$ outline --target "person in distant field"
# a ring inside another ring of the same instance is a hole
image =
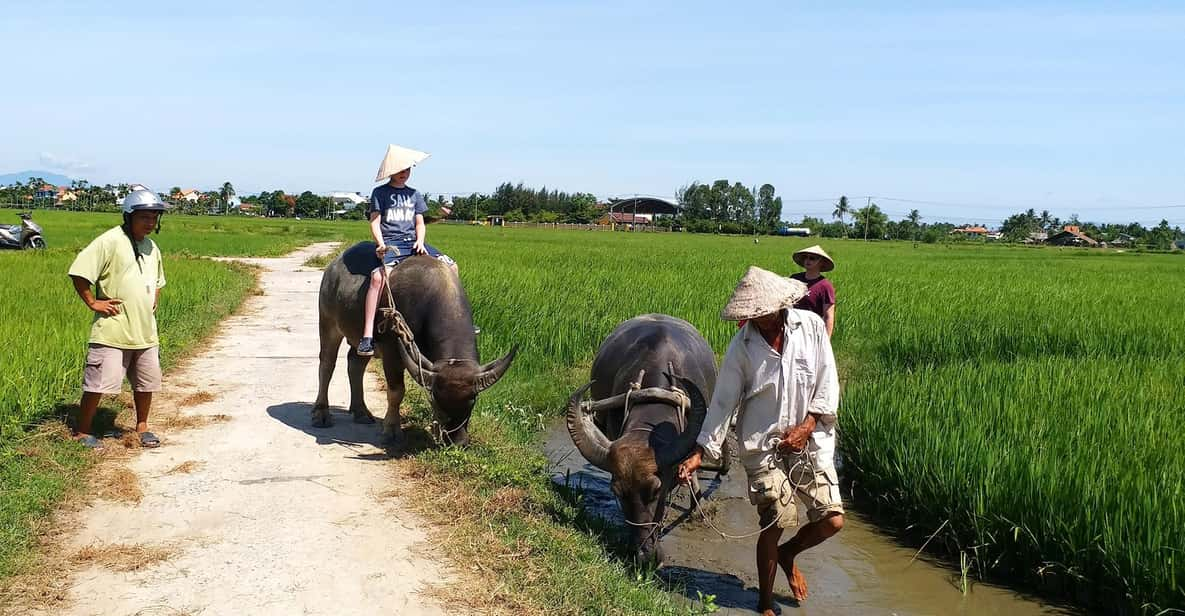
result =
[[[795,263],[804,268],[804,271],[793,274],[791,278],[802,282],[808,286],[808,294],[797,302],[794,307],[813,312],[823,318],[828,336],[832,336],[835,324],[835,313],[836,293],[831,281],[825,278],[821,273],[832,271],[835,263],[818,244],[795,252],[792,257]]]
[[[78,296],[94,314],[83,376],[83,389],[75,438],[89,448],[101,447],[92,430],[92,423],[103,394],[116,394],[120,392],[125,373],[132,386],[137,429],[141,446],[150,448],[160,446],[160,439],[146,428],[153,394],[161,390],[162,378],[159,356],[159,341],[155,314],[162,287],[166,284],[160,250],[148,236],[154,231],[159,232],[161,216],[168,207],[154,192],[138,186],[122,202],[123,223],[97,237],[77,255],[68,272]]]
[[[677,468],[679,481],[689,482],[701,465],[705,453],[718,459],[728,431],[734,428],[740,448],[739,457],[746,470],[750,502],[757,507],[760,529],[756,547],[759,583],[758,611],[765,616],[774,615],[773,589],[779,564],[784,571],[796,601],[804,601],[808,593],[805,579],[795,562],[798,555],[837,534],[844,526],[844,512],[834,460],[839,389],[835,359],[823,321],[813,313],[791,307],[808,292],[803,283],[751,266],[720,315],[723,320],[748,321],[733,337],[722,362],[713,395],[694,450]],[[798,524],[797,500],[801,502],[809,521],[789,541],[778,545],[784,530]]]
[[[425,242],[425,225],[424,214],[428,208],[423,195],[417,190],[407,185],[412,167],[428,158],[429,154],[390,144],[374,181],[387,182],[373,189],[368,212],[371,233],[376,243],[376,255],[384,264],[372,270],[365,303],[364,332],[356,350],[358,356],[374,356],[373,336],[375,317],[381,291],[388,267],[393,267],[414,254],[427,254],[444,262],[457,272],[456,262]]]

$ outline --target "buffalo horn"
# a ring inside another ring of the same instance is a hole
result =
[[[588,462],[603,470],[607,470],[609,450],[611,442],[594,424],[591,417],[585,414],[582,402],[582,398],[585,392],[592,384],[592,381],[576,391],[570,398],[566,415],[566,422],[569,433],[576,447]]]
[[[674,441],[656,453],[656,464],[660,469],[679,463],[690,454],[695,445],[707,413],[707,406],[700,390],[694,383],[683,377],[679,377],[682,387],[687,394],[690,402],[690,409],[686,428]]]
[[[406,345],[401,342],[397,344],[398,349],[404,366],[415,382],[425,389],[431,391],[433,382],[436,375],[432,368],[432,364],[421,354],[413,341],[409,344],[415,349],[415,354],[420,359],[418,363],[412,358]]]
[[[515,358],[518,346],[516,344],[507,355],[495,361],[481,366],[478,373],[475,377],[475,387],[477,394],[485,390],[494,385],[498,380],[502,378]]]

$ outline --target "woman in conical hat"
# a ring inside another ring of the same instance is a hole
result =
[[[795,263],[804,268],[804,271],[793,274],[791,278],[802,282],[808,286],[808,294],[795,304],[795,308],[811,311],[819,315],[824,321],[829,336],[834,335],[836,292],[831,282],[821,274],[834,270],[834,262],[818,244],[795,252],[792,257]]]
[[[424,214],[428,208],[422,193],[406,184],[413,167],[429,157],[427,153],[395,145],[389,145],[374,181],[385,183],[376,187],[372,192],[368,215],[372,237],[376,243],[376,254],[384,265],[372,270],[366,299],[364,330],[356,352],[360,356],[372,356],[375,314],[385,275],[385,266],[394,266],[414,254],[426,254],[446,262],[456,271],[456,265],[453,260],[425,242],[425,227]]]

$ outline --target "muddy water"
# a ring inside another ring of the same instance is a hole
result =
[[[854,614],[910,616],[1021,616],[1073,613],[991,585],[973,583],[967,595],[960,592],[958,572],[914,557],[915,550],[903,547],[877,531],[871,523],[848,506],[843,532],[799,557],[798,563],[808,582],[811,597],[797,607],[781,573],[774,592],[784,614],[818,615],[829,614]],[[685,488],[678,493],[666,515],[666,531],[662,541],[668,560],[659,575],[692,600],[698,592],[715,595],[721,614],[752,614],[757,598],[754,553],[756,537],[732,540],[723,539],[696,514],[688,512],[689,496]],[[608,486],[608,474],[590,465],[575,451],[562,421],[549,430],[544,450],[552,463],[553,481],[582,487],[588,509],[616,525],[624,525],[620,509]],[[713,525],[729,535],[744,535],[757,531],[756,511],[746,496],[743,468],[736,464],[730,475],[716,480],[714,473],[701,473],[701,488],[710,494],[704,502]]]

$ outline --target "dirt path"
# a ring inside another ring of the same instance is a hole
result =
[[[310,407],[316,393],[317,351],[316,297],[321,272],[300,266],[309,256],[330,252],[332,244],[318,244],[277,259],[244,260],[262,267],[261,296],[249,298],[239,314],[225,321],[221,331],[206,350],[166,377],[166,390],[208,392],[210,400],[180,411],[188,415],[227,415],[231,419],[187,431],[161,431],[163,447],[134,456],[129,467],[138,476],[143,497],[137,505],[100,501],[80,512],[81,531],[67,540],[74,551],[93,549],[98,563],[75,570],[66,607],[56,606],[54,613],[86,615],[171,614],[372,614],[432,615],[445,613],[420,591],[446,574],[442,565],[423,552],[424,532],[391,494],[400,492],[400,481],[377,445],[377,427],[353,425],[348,414],[335,413],[335,427],[321,430],[310,428]],[[343,348],[329,397],[337,410],[349,401]],[[368,405],[379,415],[385,410],[385,399],[368,373]]]

